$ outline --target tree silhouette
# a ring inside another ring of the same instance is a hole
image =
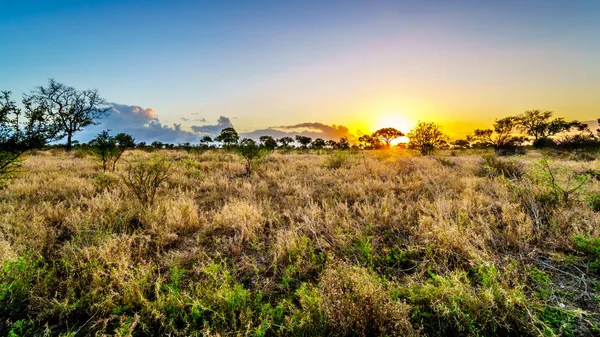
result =
[[[18,108],[15,101],[11,100],[11,92],[3,90],[0,94],[0,176],[4,176],[12,170],[20,156],[28,150],[40,148],[45,145],[48,141],[55,140],[55,130],[47,125],[48,123],[46,111],[30,104],[27,98],[23,99],[24,109]]]
[[[316,138],[313,142],[312,140],[311,147],[313,149],[322,149],[326,146],[326,142],[321,138]]]
[[[286,148],[290,146],[288,145],[294,142],[294,139],[290,137],[286,136],[287,137],[283,137],[277,140],[278,143],[281,144],[281,147]]]
[[[517,128],[518,124],[517,117],[510,116],[505,118],[497,119],[494,123],[494,129],[479,129],[475,130],[473,135],[467,136],[467,140],[474,143],[475,146],[480,147],[493,146],[495,151],[499,154],[514,154],[517,149],[526,139],[521,136],[517,136],[513,135],[513,131]]]
[[[331,139],[326,141],[326,147],[332,149],[333,149],[337,147],[337,142],[335,140],[331,140]]]
[[[393,140],[403,136],[405,135],[400,131],[394,128],[388,127],[390,128],[383,128],[376,131],[372,134],[372,137],[378,139],[385,144],[386,147],[389,148],[391,147],[391,143]]]
[[[576,120],[569,122],[565,121],[564,118],[557,118],[550,120],[553,114],[551,111],[528,110],[520,115],[515,117],[514,120],[516,127],[530,136],[534,137],[534,144],[544,144],[545,142],[537,140],[551,137],[562,132],[567,132],[576,127],[580,131],[584,131],[587,127],[587,125]]]
[[[343,150],[351,148],[350,147],[350,144],[348,139],[345,135],[343,138],[342,136],[338,142],[337,141],[336,148],[339,149]]]
[[[73,88],[57,82],[51,78],[46,86],[40,86],[34,89],[26,98],[29,104],[37,109],[43,110],[48,117],[48,123],[55,128],[57,138],[67,137],[66,151],[70,151],[72,147],[72,137],[74,133],[82,130],[89,125],[94,125],[98,124],[97,119],[101,118],[107,115],[111,108],[106,105],[106,101],[100,97],[98,91],[94,89],[79,91]]]
[[[307,149],[308,146],[311,142],[312,141],[311,137],[304,136],[300,135],[296,135],[295,137],[296,141],[300,144],[302,149]]]
[[[264,135],[259,138],[262,147],[269,150],[273,150],[277,147],[277,143],[273,137],[268,135]]]
[[[448,137],[442,132],[440,127],[436,123],[419,122],[415,128],[408,133],[409,143],[409,148],[419,150],[422,155],[430,155],[437,148],[447,145],[447,141]]]
[[[223,143],[225,148],[229,149],[238,142],[239,138],[239,136],[237,132],[234,128],[230,127],[226,127],[228,128],[224,128],[221,132],[214,140]]]

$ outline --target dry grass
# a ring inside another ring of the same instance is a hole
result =
[[[152,152],[130,151],[123,156],[128,162],[159,157],[170,163],[168,178],[158,186],[152,203],[141,204],[120,177],[128,172],[126,162],[118,164],[116,173],[101,173],[101,165],[93,157],[54,151],[38,152],[24,160],[20,173],[0,191],[0,334],[29,335],[257,335],[505,335],[584,336],[598,334],[600,290],[600,217],[590,200],[600,194],[600,181],[591,177],[566,203],[548,178],[537,152],[503,161],[467,151],[450,159],[413,156],[409,151],[368,151],[364,153],[275,153],[264,160],[251,175],[245,176],[243,160],[234,154],[218,150],[195,153],[165,150]],[[576,175],[600,170],[599,160],[580,162],[555,157],[549,161],[558,185],[577,180]]]

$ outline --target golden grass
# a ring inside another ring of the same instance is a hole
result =
[[[90,156],[75,156],[58,151],[42,151],[25,159],[20,172],[0,193],[0,262],[3,266],[0,282],[1,312],[0,333],[23,335],[57,334],[102,335],[310,335],[483,335],[496,333],[530,335],[590,335],[598,332],[600,288],[597,273],[589,267],[593,257],[577,249],[573,236],[600,237],[600,216],[586,201],[600,192],[600,181],[590,178],[569,203],[553,199],[554,192],[539,164],[542,155],[534,153],[512,159],[526,172],[522,179],[482,174],[482,155],[471,151],[445,160],[418,156],[403,150],[347,152],[342,155],[324,153],[273,153],[250,176],[245,176],[242,158],[221,150],[192,153],[162,150],[150,154],[137,150],[126,153],[114,173],[102,173],[100,163]],[[152,205],[141,205],[122,180],[127,161],[160,156],[171,162],[171,172]],[[556,158],[550,163],[564,182],[574,172],[600,169],[599,160],[585,163]],[[550,276],[549,295],[539,296],[539,280],[529,274],[536,267]]]

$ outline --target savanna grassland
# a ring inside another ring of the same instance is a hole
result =
[[[600,162],[596,156],[545,155],[534,150],[525,155],[503,158],[475,150],[424,157],[406,150],[276,152],[255,164],[251,174],[246,174],[243,160],[235,154],[218,149],[200,152],[127,150],[113,172],[103,172],[101,162],[84,152],[51,150],[29,154],[0,191],[0,334],[13,336],[156,335],[187,336],[378,336],[591,336],[600,334]],[[147,185],[155,173],[160,174],[155,197]]]

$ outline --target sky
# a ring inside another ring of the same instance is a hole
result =
[[[134,132],[138,139],[171,139],[175,141],[194,141],[202,134],[213,134],[225,126],[234,126],[239,132],[254,136],[266,133],[287,134],[297,132],[331,139],[347,133],[357,135],[390,126],[406,132],[419,121],[435,121],[457,138],[478,127],[490,127],[495,119],[530,109],[550,110],[567,119],[594,120],[600,116],[600,1],[583,0],[479,1],[377,1],[256,1],[60,0],[54,1],[0,0],[0,88],[19,96],[51,78],[79,89],[96,88],[113,106],[113,115],[98,126],[80,134],[84,139],[104,128]]]

